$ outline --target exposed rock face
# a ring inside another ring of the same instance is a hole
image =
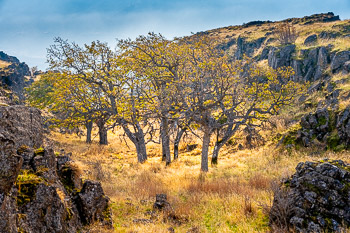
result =
[[[268,55],[268,62],[269,66],[275,69],[282,66],[291,66],[292,59],[292,55],[295,50],[295,45],[288,45],[278,50],[277,48],[273,47],[270,51]]]
[[[331,40],[329,45],[325,46],[317,46],[318,39],[334,39],[340,37],[346,37],[350,32],[348,24],[336,24],[332,27],[335,31],[324,31],[309,35],[304,41],[304,45],[308,46],[308,49],[298,49],[294,44],[284,45],[276,45],[276,41],[278,36],[277,23],[269,21],[255,21],[239,26],[230,26],[225,28],[222,32],[233,31],[237,30],[238,36],[232,35],[233,38],[226,34],[227,42],[220,47],[223,49],[228,50],[234,59],[242,59],[244,54],[258,61],[267,59],[269,66],[275,69],[284,66],[290,66],[295,70],[294,81],[315,81],[325,79],[330,75],[329,70],[333,73],[337,73],[341,71],[346,72],[350,72],[350,60],[349,62],[350,51],[342,51],[334,52]],[[300,18],[293,18],[280,21],[280,23],[288,23],[291,25],[298,24],[302,25],[335,21],[339,20],[339,16],[336,16],[331,12],[323,14],[317,14]],[[255,34],[255,29],[250,30],[246,33],[239,30],[250,27],[255,27],[257,32],[261,32]],[[258,38],[249,35],[261,35]],[[266,25],[259,31],[259,26]],[[215,34],[212,30],[210,33]]]
[[[8,107],[0,107],[0,225],[1,232],[7,232],[11,233],[18,232],[77,232],[85,225],[101,221],[104,225],[111,226],[111,213],[108,205],[109,199],[105,196],[100,183],[86,180],[83,185],[79,174],[79,170],[69,156],[63,153],[57,156],[51,148],[42,148],[44,136],[42,126],[42,119],[39,110],[22,106],[12,106]]]
[[[332,60],[331,65],[331,70],[334,72],[336,72],[340,70],[346,62],[350,60],[350,51],[342,51],[335,54],[335,55]]]
[[[287,195],[275,197],[271,211],[270,222],[275,223],[281,216],[275,215],[280,212],[280,208],[283,203],[289,203],[289,211],[285,215],[287,227],[291,228],[299,232],[341,232],[343,224],[350,227],[350,166],[340,160],[326,160],[319,162],[311,162],[299,163],[296,169],[296,173],[284,182],[281,188]]]
[[[326,107],[318,110],[314,113],[310,113],[302,117],[300,123],[300,129],[299,129],[293,133],[291,133],[284,138],[284,142],[288,144],[301,144],[306,147],[313,145],[317,145],[319,148],[330,149],[337,151],[340,151],[350,147],[350,105],[345,110],[341,111],[333,111]],[[332,94],[337,93],[336,89]],[[293,134],[295,138],[293,140]]]
[[[336,126],[339,138],[341,142],[348,146],[350,145],[350,107],[347,107],[345,110],[338,115],[337,120]]]
[[[16,57],[10,56],[9,56],[1,51],[0,52],[0,60],[10,63],[11,64],[5,68],[7,69],[1,69],[0,67],[0,86],[5,86],[7,87],[18,95],[21,101],[24,97],[23,96],[23,88],[29,84],[28,80],[26,80],[25,76],[30,76],[29,66],[22,62],[22,64]]]
[[[11,144],[12,152],[15,152],[20,146],[25,145],[29,147],[34,147],[39,148],[43,143],[43,130],[41,125],[42,119],[39,109],[25,107],[25,106],[16,105],[8,107],[0,106],[0,148],[5,148],[7,144]],[[7,149],[3,152],[7,153],[9,152]]]
[[[261,47],[266,38],[267,37],[263,37],[259,38],[256,40],[248,42],[246,42],[244,38],[240,37],[239,36],[236,43],[237,45],[237,47],[234,55],[235,59],[242,59],[244,54],[245,55],[250,56],[250,57],[253,56],[254,52]]]

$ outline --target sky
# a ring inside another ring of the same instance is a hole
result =
[[[89,43],[95,40],[106,42],[114,49],[117,39],[135,38],[139,35],[143,35],[152,32],[160,33],[169,39],[211,29],[233,25],[238,25],[256,20],[270,20],[274,21],[294,17],[300,17],[317,13],[333,12],[342,19],[350,19],[350,0],[246,0],[174,0],[170,1],[164,0],[107,0],[0,0],[0,50],[25,62],[31,67],[35,66],[44,71],[48,66],[46,62],[46,49],[53,44],[53,37],[60,37],[80,44]]]

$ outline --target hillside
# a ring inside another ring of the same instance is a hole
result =
[[[0,117],[0,130],[0,161],[6,168],[0,170],[0,208],[6,218],[0,224],[11,232],[30,232],[34,229],[45,229],[51,232],[151,232],[179,232],[194,233],[209,232],[350,232],[350,20],[341,20],[333,12],[277,21],[254,21],[238,26],[230,26],[197,33],[189,38],[205,35],[219,44],[203,44],[203,51],[185,47],[154,34],[142,37],[135,41],[122,41],[127,56],[121,60],[104,44],[98,41],[84,47],[58,38],[48,51],[54,68],[65,70],[64,76],[55,70],[39,80],[34,81],[28,67],[17,59],[0,52]],[[181,106],[176,102],[187,101],[193,93],[211,97],[215,91],[217,76],[229,74],[229,62],[238,61],[250,56],[257,66],[238,66],[243,74],[237,79],[223,79],[232,99],[224,98],[212,112],[204,112],[216,101],[208,100],[192,115],[187,106],[185,110],[176,112]],[[257,103],[252,108],[251,120],[239,125],[239,130],[225,141],[223,136],[230,122],[224,105],[231,101],[245,102],[229,115],[233,118],[248,108],[255,97]],[[23,96],[23,88],[33,81],[34,94],[28,102],[43,108],[42,112],[51,111],[45,123],[37,109],[20,106],[6,106],[21,103]],[[222,148],[216,162],[206,164],[209,169],[202,170],[204,140],[208,142],[209,159],[213,158],[215,149],[222,141]],[[274,95],[284,98],[298,93],[285,104],[277,101],[276,113],[258,118],[268,112],[256,107],[272,104]],[[289,43],[281,43],[279,31],[284,24],[289,26],[296,39]],[[184,76],[184,85],[179,88],[167,79],[174,73]],[[203,137],[208,123],[218,121],[208,138]],[[127,66],[127,80],[113,77]],[[267,67],[282,71],[285,66],[291,66],[295,72],[276,73]],[[130,67],[144,75],[142,80],[128,72]],[[185,92],[198,84],[202,92]],[[193,62],[193,67],[181,62],[182,56]],[[50,100],[46,106],[43,93],[50,94]],[[218,53],[207,57],[207,47]],[[193,82],[190,76],[207,72],[211,75],[196,76]],[[18,101],[8,101],[12,94],[18,96]],[[157,90],[152,89],[159,80],[152,77],[162,79]],[[264,91],[251,88],[254,84],[260,85]],[[70,53],[61,53],[61,48],[70,49]],[[232,80],[240,84],[233,87],[229,85]],[[143,139],[145,148],[138,147]],[[250,77],[256,71],[262,74]],[[291,87],[284,92],[283,85]],[[225,111],[218,117],[221,107]],[[289,79],[284,83],[283,74]],[[42,190],[51,195],[42,195]],[[123,95],[117,95],[121,88]],[[227,54],[224,58],[216,55]],[[140,50],[130,49],[139,46]]]
[[[349,162],[350,158],[347,149],[349,144],[348,124],[349,86],[350,20],[342,21],[331,13],[290,19],[279,22],[253,22],[240,26],[233,26],[210,30],[195,35],[205,34],[222,41],[221,47],[235,59],[240,59],[245,54],[252,57],[262,65],[276,68],[284,66],[292,66],[296,72],[292,79],[307,85],[307,93],[299,97],[294,105],[285,107],[281,110],[280,114],[269,119],[269,126],[253,135],[252,139],[248,141],[249,132],[242,131],[225,144],[220,155],[218,165],[212,165],[207,175],[199,172],[201,164],[201,140],[191,133],[179,144],[179,158],[173,161],[170,166],[164,166],[160,145],[152,142],[147,145],[149,159],[143,164],[137,163],[135,151],[130,140],[126,139],[123,130],[119,129],[109,133],[110,141],[109,145],[101,147],[96,142],[87,148],[83,139],[73,135],[53,133],[52,138],[57,141],[57,146],[66,148],[73,152],[73,156],[83,170],[86,177],[100,180],[106,192],[111,198],[116,232],[289,232],[283,225],[270,225],[268,219],[274,196],[278,195],[285,204],[274,208],[278,218],[290,220],[295,203],[289,203],[277,189],[275,185],[293,175],[297,166],[300,171],[304,166],[298,162],[312,161],[311,166],[317,166],[321,160],[321,167],[330,165],[325,158]],[[326,229],[331,232],[340,230],[338,223],[329,223],[342,211],[338,207],[323,216],[322,207],[318,217],[295,217],[294,227],[300,227],[296,232],[322,232],[316,227],[327,220]],[[298,35],[294,44],[281,45],[277,40],[275,30],[280,23],[290,22],[295,28]],[[158,212],[154,210],[154,203],[159,192],[167,195],[172,211]],[[308,195],[325,195],[318,198],[342,198],[331,193],[324,194],[312,185],[306,187],[301,185],[302,199]],[[304,42],[308,38],[318,38],[311,43]],[[313,209],[305,199],[306,210]],[[209,150],[213,151],[215,144],[211,141]],[[336,205],[333,201],[328,208]]]

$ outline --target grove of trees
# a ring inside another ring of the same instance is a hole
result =
[[[216,165],[221,147],[243,127],[256,128],[270,116],[277,113],[282,106],[292,104],[294,100],[303,90],[303,84],[293,82],[290,78],[294,73],[290,67],[280,68],[276,70],[261,66],[248,57],[241,60],[234,60],[220,48],[218,40],[201,35],[169,40],[158,34],[150,33],[145,36],[140,36],[134,40],[119,40],[116,49],[112,50],[106,43],[95,41],[88,45],[82,46],[57,37],[47,52],[49,71],[28,89],[28,100],[31,105],[48,110],[51,114],[50,124],[60,127],[86,127],[86,142],[90,143],[93,124],[98,127],[100,144],[108,144],[107,131],[115,127],[121,127],[136,149],[138,162],[142,163],[147,160],[146,144],[151,141],[160,141],[162,148],[162,156],[167,165],[172,161],[171,146],[174,154],[173,158],[177,159],[179,154],[178,150],[179,144],[186,131],[194,132],[202,138],[201,171],[208,172],[209,144],[215,133],[216,139],[212,155],[212,163]]]

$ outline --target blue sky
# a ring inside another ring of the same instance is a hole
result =
[[[111,48],[115,46],[116,38],[134,38],[139,35],[151,31],[163,34],[170,39],[176,36],[189,35],[194,32],[232,25],[237,25],[255,20],[279,20],[292,17],[300,17],[317,13],[332,11],[343,19],[350,19],[350,0],[295,0],[291,1],[277,0],[174,0],[170,1],[164,0],[77,0],[0,0],[0,50],[17,57],[31,66],[37,66],[43,70],[47,69],[46,58],[46,50],[53,42],[53,38],[58,36],[82,44],[97,40],[110,43]]]

